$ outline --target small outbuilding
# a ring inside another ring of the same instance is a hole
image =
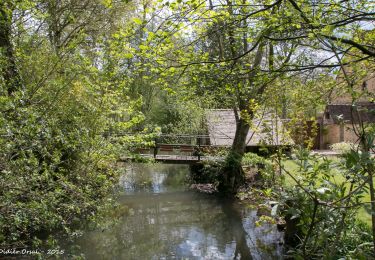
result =
[[[282,121],[276,114],[266,110],[264,110],[257,113],[251,123],[251,127],[246,139],[248,151],[255,151],[261,147],[266,147],[289,146],[293,144],[292,140],[285,129]],[[231,109],[212,109],[206,111],[206,120],[210,146],[227,147],[232,145],[235,135],[236,127],[236,123],[234,111]]]

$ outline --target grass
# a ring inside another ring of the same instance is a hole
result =
[[[298,176],[299,167],[294,160],[284,160],[283,163],[284,168],[289,172]],[[369,225],[371,225],[371,215],[362,207],[358,212],[358,219],[368,224]],[[346,181],[345,177],[341,175],[339,169],[335,168],[331,170],[332,174],[333,172],[332,179],[335,183],[339,184],[340,183],[346,182]],[[292,186],[296,185],[296,182],[287,174],[285,174],[285,185],[288,186]],[[362,199],[363,202],[367,202],[371,201],[369,193],[365,193],[363,198]],[[334,162],[338,162],[339,158],[336,157],[331,159]],[[349,189],[350,184],[348,182],[347,185]]]

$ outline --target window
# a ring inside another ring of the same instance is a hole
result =
[[[325,117],[326,119],[330,119],[330,113],[329,112],[325,112]]]
[[[367,89],[367,81],[364,81],[362,84],[362,91],[366,91]]]

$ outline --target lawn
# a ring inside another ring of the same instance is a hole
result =
[[[296,174],[297,177],[298,175],[298,169],[299,167],[294,160],[284,160],[283,164],[286,170],[291,173]],[[371,215],[363,208],[361,208],[358,213],[358,218],[368,224],[371,225]],[[333,180],[337,183],[341,183],[346,181],[345,177],[340,174],[339,170],[335,168],[336,169],[332,169],[332,180]],[[288,186],[293,186],[297,183],[287,174],[285,174],[285,185]],[[367,202],[371,201],[369,193],[366,193],[362,200],[363,202]],[[337,162],[340,160],[336,157],[332,157],[334,158],[330,158],[333,162]],[[348,188],[350,184],[348,182]]]

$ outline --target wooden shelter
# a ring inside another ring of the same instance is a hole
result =
[[[251,127],[246,139],[247,147],[276,146],[287,146],[294,143],[287,133],[280,118],[276,116],[276,114],[266,110],[263,110],[256,114],[251,123]],[[209,142],[211,146],[219,146],[228,147],[232,145],[236,129],[236,123],[234,111],[231,109],[212,109],[206,111],[206,120],[209,138]]]

